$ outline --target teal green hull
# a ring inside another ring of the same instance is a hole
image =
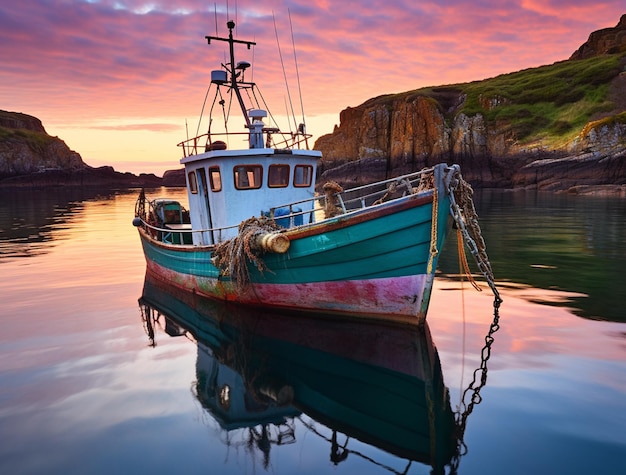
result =
[[[319,224],[298,227],[283,234],[289,238],[290,246],[285,254],[266,253],[261,256],[265,268],[261,271],[249,262],[250,285],[242,290],[228,275],[224,275],[212,264],[213,247],[169,245],[152,239],[140,229],[148,270],[180,288],[214,298],[261,307],[337,313],[359,314],[387,319],[396,318],[421,323],[425,320],[438,254],[451,227],[450,203],[446,194],[438,197],[436,218],[433,223],[433,193],[425,193],[337,217]],[[436,246],[431,250],[432,235],[436,235]]]
[[[432,207],[431,203],[379,217],[372,211],[373,218],[353,224],[346,222],[344,226],[328,231],[323,231],[300,238],[297,232],[289,233],[291,244],[286,254],[264,254],[263,260],[269,271],[260,272],[250,265],[252,283],[286,284],[386,278],[420,274],[426,274],[430,252]],[[180,246],[170,246],[145,238],[142,241],[147,260],[181,275],[197,276],[212,279],[218,279],[219,271],[211,262],[212,253],[209,248],[184,248]],[[437,248],[441,248],[450,227],[449,202],[444,198],[439,204],[439,223],[437,227]],[[341,224],[342,217],[333,220]]]

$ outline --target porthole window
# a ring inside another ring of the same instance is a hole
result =
[[[234,167],[234,180],[236,189],[244,190],[245,189],[259,189],[262,185],[262,167],[259,165],[239,165]]]
[[[189,189],[192,194],[197,194],[198,192],[198,186],[196,172],[191,170],[188,174],[188,183]]]
[[[210,167],[208,171],[209,172],[209,176],[211,191],[218,192],[222,190],[221,173],[219,167]]]
[[[289,165],[282,165],[274,164],[269,166],[268,181],[268,187],[287,187],[289,183],[289,179],[290,169]]]
[[[313,167],[309,165],[296,165],[294,171],[294,187],[307,187],[311,186],[312,182],[313,174]]]

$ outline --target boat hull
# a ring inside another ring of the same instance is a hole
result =
[[[368,208],[316,224],[287,231],[290,242],[289,250],[283,254],[266,253],[262,257],[265,270],[260,270],[249,261],[250,284],[242,288],[212,264],[213,247],[170,245],[157,241],[140,229],[141,238],[148,269],[152,274],[175,286],[210,297],[260,307],[305,310],[332,314],[342,313],[367,317],[401,320],[420,323],[425,320],[437,259],[437,249],[441,249],[451,226],[448,196],[437,197],[433,192],[412,196],[387,204]],[[433,213],[433,202],[438,203]]]
[[[450,461],[455,448],[454,420],[437,353],[427,325],[407,327],[378,321],[363,322],[340,318],[324,321],[297,313],[277,313],[224,304],[190,294],[155,281],[147,274],[140,304],[149,306],[191,333],[198,344],[197,381],[206,383],[195,393],[203,405],[226,431],[268,422],[279,424],[284,417],[302,412],[330,429],[408,460],[416,460],[442,469]],[[252,395],[247,400],[268,401],[263,395],[277,395],[289,388],[290,399],[283,404],[273,398],[274,404],[252,414],[243,405],[235,406],[238,391]],[[230,405],[227,411],[217,403],[216,396],[230,375]],[[217,376],[214,360],[218,360],[223,377]]]

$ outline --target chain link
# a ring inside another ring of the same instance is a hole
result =
[[[486,384],[488,370],[487,363],[491,355],[491,348],[494,341],[493,334],[499,330],[499,309],[501,300],[494,300],[494,316],[488,332],[485,338],[485,344],[481,351],[481,362],[478,368],[474,371],[472,380],[466,389],[463,391],[460,404],[455,414],[456,448],[455,454],[450,463],[450,475],[458,473],[458,467],[460,462],[460,458],[466,454],[468,449],[464,439],[464,435],[466,428],[468,418],[476,405],[482,403],[482,397],[479,393]]]
[[[491,355],[491,348],[494,341],[493,334],[499,330],[499,308],[502,300],[495,284],[493,272],[486,251],[486,247],[479,224],[473,201],[473,191],[471,187],[462,177],[458,166],[453,166],[446,179],[450,201],[450,210],[463,241],[470,251],[480,271],[486,280],[494,295],[493,310],[494,308],[493,319],[485,339],[485,344],[481,351],[481,364],[473,373],[473,379],[461,395],[461,401],[455,414],[456,448],[455,454],[450,464],[450,474],[458,473],[460,458],[467,453],[467,446],[464,441],[464,435],[468,418],[475,406],[482,401],[480,392],[487,382],[487,363]]]
[[[485,278],[494,295],[495,299],[499,304],[502,300],[495,284],[493,272],[486,251],[486,247],[478,221],[478,217],[473,202],[473,191],[471,187],[462,177],[458,167],[453,167],[451,173],[453,175],[447,178],[450,201],[450,210],[455,222],[463,237],[465,243],[473,257],[480,271]]]

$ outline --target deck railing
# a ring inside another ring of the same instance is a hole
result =
[[[428,168],[419,171],[378,182],[348,189],[343,191],[326,195],[318,195],[314,197],[270,208],[270,217],[274,218],[277,209],[288,209],[289,213],[280,217],[285,219],[312,214],[316,217],[325,208],[326,200],[336,199],[338,205],[344,213],[362,209],[410,194],[414,194],[425,189],[432,188],[432,184],[425,188],[423,178],[432,175],[434,168]],[[299,208],[313,201],[313,206],[309,206],[305,211],[297,211],[293,208]],[[316,219],[305,224],[320,221]]]
[[[325,212],[327,200],[332,200],[341,210],[341,214],[349,213],[381,204],[385,202],[432,188],[431,184],[424,184],[424,178],[432,175],[433,169],[429,168],[412,173],[371,184],[365,185],[326,195],[319,195],[303,200],[288,203],[270,208],[269,212],[265,217],[276,221],[287,229],[321,222],[327,219]],[[167,224],[156,226],[146,221],[144,216],[136,210],[136,214],[141,220],[141,226],[159,240],[168,243],[184,244],[193,242],[192,235],[197,234],[211,233],[215,243],[223,242],[225,236],[233,236],[232,230],[238,228],[239,224],[218,228],[196,229],[186,229],[179,225],[169,228]]]
[[[196,229],[185,229],[168,227],[168,225],[164,223],[163,227],[152,224],[141,218],[141,226],[151,235],[160,241],[171,244],[184,244],[193,242],[192,236],[195,234],[212,233],[215,238],[216,242],[221,242],[225,240],[223,236],[227,230],[237,229],[239,225],[230,226],[218,228]],[[190,237],[190,239],[185,239],[186,235]],[[177,234],[179,237],[175,238]]]
[[[231,132],[213,133],[209,132],[204,134],[188,139],[178,144],[183,150],[183,157],[191,156],[215,150],[223,150],[227,148],[231,138],[241,138],[241,141],[249,141],[250,132]],[[283,149],[309,149],[308,140],[313,136],[310,134],[296,133],[292,132],[286,133],[281,132],[277,129],[271,128],[264,128],[263,130],[266,135],[266,148]],[[237,144],[237,149],[241,149],[240,144]],[[280,138],[276,139],[277,134]]]

